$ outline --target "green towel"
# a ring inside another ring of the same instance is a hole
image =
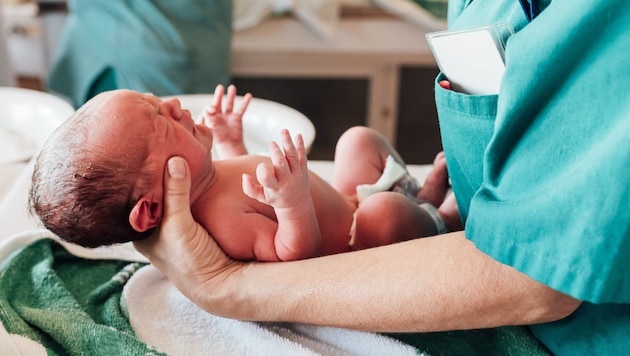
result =
[[[472,356],[477,355],[484,356],[495,355],[526,356],[552,355],[531,333],[527,327],[505,327],[465,331],[456,331],[433,333],[385,334],[411,345],[423,351],[424,355],[463,355]]]
[[[41,345],[51,355],[156,355],[160,353],[150,348],[136,338],[120,301],[123,286],[133,273],[144,264],[110,260],[87,260],[72,255],[56,242],[48,238],[33,243],[14,256],[0,271],[0,320],[10,334],[21,335]]]
[[[137,338],[130,324],[122,293],[123,287],[134,273],[145,264],[114,260],[95,260],[78,257],[71,254],[57,242],[51,239],[43,239],[34,242],[17,253],[9,260],[0,264],[0,320],[9,334],[22,336],[31,340],[51,355],[164,355],[157,350],[151,348]],[[414,347],[419,355],[549,355],[547,351],[530,333],[526,327],[505,327],[496,329],[434,333],[386,334]],[[0,344],[0,355],[4,348]]]

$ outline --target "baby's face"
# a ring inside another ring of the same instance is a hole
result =
[[[170,157],[177,156],[185,157],[191,169],[193,195],[196,188],[200,188],[210,178],[213,169],[212,158],[212,149],[213,139],[211,130],[207,126],[195,124],[189,111],[181,109],[179,100],[171,99],[164,101],[152,95],[142,94],[131,91],[120,90],[115,92],[111,92],[99,109],[98,115],[99,121],[94,125],[96,140],[101,142],[108,150],[109,154],[117,155],[122,159],[136,153],[142,154],[148,146],[148,154],[143,166],[151,172],[159,172],[156,189],[162,190],[162,176],[166,162]]]

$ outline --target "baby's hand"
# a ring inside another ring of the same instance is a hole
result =
[[[246,195],[261,202],[272,206],[276,209],[291,208],[304,203],[309,195],[309,178],[308,174],[306,152],[302,136],[298,134],[296,138],[297,149],[287,129],[281,132],[284,154],[275,141],[270,144],[270,150],[272,166],[262,163],[257,168],[256,173],[258,184],[251,175],[243,174],[243,190]]]
[[[252,96],[248,93],[244,96],[243,101],[239,107],[234,111],[234,102],[236,95],[236,88],[232,85],[228,86],[225,107],[223,110],[224,86],[218,85],[215,90],[212,104],[203,109],[201,115],[202,123],[212,130],[214,142],[220,158],[228,158],[237,156],[247,154],[243,139],[243,133],[242,118],[251,100]]]

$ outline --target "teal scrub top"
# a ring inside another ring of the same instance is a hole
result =
[[[47,81],[47,90],[66,96],[77,108],[102,88],[108,89],[123,88],[152,93],[158,96],[191,93],[211,93],[217,84],[229,84],[229,57],[232,34],[232,20],[233,2],[229,0],[189,0],[183,1],[159,0],[68,0],[69,14],[66,20],[52,69]]]
[[[556,354],[622,354],[630,351],[630,88],[630,8],[625,0],[576,1],[572,0],[537,1],[542,11],[532,22],[527,21],[518,0],[449,0],[449,28],[459,29],[503,22],[511,25],[515,32],[507,41],[505,51],[506,69],[498,95],[468,95],[444,89],[435,82],[436,100],[447,164],[468,238],[480,249],[498,261],[511,266],[550,287],[584,301],[574,314],[562,321],[530,326],[535,336]]]

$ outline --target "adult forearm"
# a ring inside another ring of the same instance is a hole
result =
[[[195,302],[210,312],[238,319],[269,321],[286,321],[319,324],[373,331],[433,331],[490,327],[502,325],[530,324],[558,319],[571,313],[580,303],[536,282],[517,271],[493,260],[478,250],[460,233],[432,237],[374,249],[307,260],[282,263],[257,263],[233,270],[227,278],[209,283],[214,285],[206,287],[207,293],[198,293]]]

